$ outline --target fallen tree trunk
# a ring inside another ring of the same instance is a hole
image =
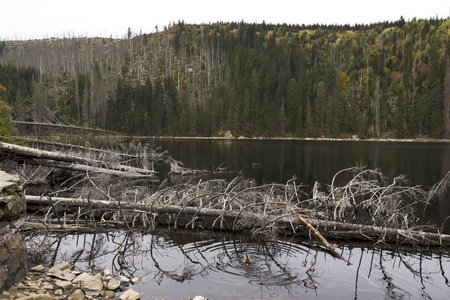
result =
[[[155,181],[160,181],[154,175],[148,174],[143,174],[118,170],[104,168],[86,165],[52,160],[40,158],[35,158],[31,159],[27,159],[26,162],[30,164],[34,164],[51,167],[73,171],[82,172],[95,173],[99,173],[126,178],[150,178]]]
[[[20,138],[15,137],[18,139],[26,141],[29,143],[41,145],[46,145],[58,147],[60,148],[75,149],[82,151],[97,153],[103,153],[108,155],[112,155],[110,154],[126,157],[138,158],[140,156],[125,153],[121,153],[109,150],[94,148],[77,145],[71,144],[62,143],[53,141],[42,140],[38,139]]]
[[[57,124],[51,123],[35,122],[31,122],[14,120],[13,122],[14,124],[25,125],[29,125],[43,127],[54,127],[58,128],[71,129],[83,131],[95,132],[113,134],[121,134],[117,132],[100,129],[84,127],[71,125]]]
[[[275,223],[283,233],[309,237],[311,228],[304,224],[308,223],[325,237],[340,240],[362,241],[366,242],[381,241],[388,244],[411,244],[423,246],[450,246],[450,235],[428,232],[381,227],[358,224],[350,224],[339,222],[304,218],[304,222],[297,217],[297,213],[289,216],[258,215],[244,211],[226,211],[219,209],[209,209],[185,206],[185,207],[168,205],[162,206],[155,206],[151,203],[136,202],[128,203],[116,201],[92,200],[52,197],[53,207],[62,209],[60,213],[68,208],[81,208],[93,210],[98,217],[109,211],[117,211],[133,213],[144,213],[149,214],[155,223],[171,227],[201,228],[217,230],[230,230],[234,231],[255,229],[255,224],[261,224],[262,219],[264,224]],[[49,206],[51,203],[49,199],[38,196],[25,195],[27,205]],[[246,218],[247,222],[240,222]]]
[[[127,166],[125,166],[113,163],[90,159],[86,157],[82,157],[37,149],[1,142],[0,143],[0,150],[6,152],[14,153],[23,156],[33,158],[35,163],[61,168],[62,165],[67,169],[71,169],[80,171],[76,169],[79,168],[83,171],[89,170],[97,172],[101,172],[109,174],[117,173],[118,176],[137,177],[132,174],[138,174],[138,177],[142,175],[151,176],[155,175],[155,171]],[[63,164],[67,162],[71,164]]]

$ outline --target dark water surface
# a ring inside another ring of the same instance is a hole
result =
[[[344,262],[331,256],[320,247],[298,238],[274,242],[256,243],[247,236],[222,233],[200,232],[193,230],[164,230],[152,234],[116,232],[94,234],[32,237],[39,250],[44,245],[52,245],[45,257],[54,258],[56,262],[67,260],[80,250],[85,249],[75,266],[84,271],[100,272],[105,269],[111,270],[113,275],[142,276],[144,282],[130,287],[142,294],[141,299],[189,299],[199,294],[212,300],[217,299],[450,299],[450,258],[447,252],[415,252],[362,245],[337,245],[336,249],[354,265],[349,266]],[[241,259],[246,253],[253,261],[247,266]],[[33,243],[28,242],[29,247],[33,248]],[[52,265],[52,261],[47,261],[47,265]]]
[[[450,143],[430,142],[393,142],[359,141],[316,141],[294,140],[212,140],[190,139],[153,139],[156,145],[168,150],[172,157],[184,163],[186,167],[210,170],[225,162],[230,169],[236,171],[242,170],[245,176],[254,178],[260,182],[273,182],[284,183],[295,175],[301,183],[309,184],[315,181],[323,183],[330,183],[334,174],[340,170],[358,165],[373,169],[380,169],[386,176],[393,177],[402,174],[407,176],[413,185],[431,186],[440,180],[450,169]],[[260,164],[261,168],[251,168],[254,163]]]
[[[395,142],[373,141],[322,141],[288,140],[212,140],[190,139],[153,139],[154,144],[168,150],[170,155],[175,159],[183,162],[185,167],[211,171],[222,164],[236,172],[228,175],[231,179],[240,171],[247,177],[254,178],[258,183],[270,182],[285,183],[295,176],[298,182],[312,187],[315,181],[324,184],[330,184],[335,173],[346,168],[358,166],[364,166],[370,169],[378,169],[391,180],[395,177],[405,174],[411,186],[419,185],[427,190],[442,179],[450,169],[450,143],[436,142]],[[450,193],[447,192],[439,202],[434,202],[427,208],[425,221],[440,226],[450,214]],[[446,233],[450,233],[450,221],[445,223],[443,228]]]
[[[337,244],[336,249],[354,265],[350,266],[328,254],[321,246],[300,238],[282,239],[273,242],[259,243],[244,235],[192,230],[160,230],[150,233],[128,233],[117,231],[107,233],[57,236],[35,236],[28,244],[31,251],[35,243],[37,250],[49,244],[45,257],[47,266],[69,258],[78,250],[85,249],[76,264],[79,269],[98,272],[108,268],[114,275],[143,276],[144,282],[131,287],[142,294],[142,299],[187,299],[199,295],[213,299],[450,299],[450,258],[448,249],[430,250],[401,249],[380,245],[356,244]],[[173,158],[184,163],[184,167],[211,170],[222,164],[235,172],[226,176],[235,177],[240,170],[244,176],[256,179],[259,183],[270,182],[284,183],[295,175],[298,182],[310,186],[316,181],[330,184],[334,174],[342,169],[358,165],[373,169],[377,168],[390,178],[403,174],[410,178],[410,185],[420,185],[426,189],[439,181],[450,169],[450,144],[442,143],[297,141],[265,140],[209,140],[153,139],[154,144],[168,150]],[[429,210],[429,221],[440,225],[450,213],[450,199],[448,193]],[[241,261],[245,253],[253,259],[249,267]],[[30,251],[31,260],[39,262],[39,252],[36,256]]]

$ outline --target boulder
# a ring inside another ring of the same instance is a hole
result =
[[[4,172],[0,170],[0,219],[20,218],[26,209],[26,204],[23,191],[23,187],[20,183],[20,178],[16,175],[11,175]]]
[[[27,271],[26,258],[27,260],[26,249],[26,245],[23,238],[18,229],[22,226],[22,214],[25,212],[26,206],[23,190],[19,177],[16,175],[10,175],[0,170],[0,291],[9,287],[21,281],[26,275]]]

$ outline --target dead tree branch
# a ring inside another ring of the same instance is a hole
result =
[[[109,162],[90,159],[86,157],[81,157],[54,152],[25,147],[7,143],[0,142],[0,151],[17,154],[28,158],[28,163],[53,167],[62,168],[75,171],[88,172],[104,173],[117,176],[131,177],[151,177],[155,175],[155,171],[127,166]]]

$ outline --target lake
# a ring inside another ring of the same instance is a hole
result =
[[[76,269],[98,273],[105,269],[111,270],[113,275],[142,276],[144,282],[130,287],[141,294],[141,299],[188,299],[198,295],[213,299],[450,299],[450,257],[447,251],[415,251],[370,245],[338,244],[335,248],[354,265],[350,266],[327,253],[320,245],[299,238],[281,239],[275,242],[257,243],[246,235],[234,235],[227,233],[190,230],[169,230],[160,229],[153,233],[111,231],[107,233],[74,235],[50,235],[34,236],[31,242],[27,242],[32,263],[43,263],[48,266],[75,256],[76,251],[85,249],[76,263]],[[252,261],[248,266],[241,260],[245,253],[251,257]],[[42,255],[33,255],[33,248],[38,252],[46,249]],[[38,260],[46,257],[46,261]]]
[[[170,155],[175,159],[183,162],[185,167],[209,171],[222,165],[235,172],[227,175],[228,180],[232,178],[240,171],[246,177],[254,178],[260,184],[267,182],[285,183],[295,176],[298,182],[310,186],[306,191],[310,192],[315,181],[324,185],[330,184],[335,173],[346,168],[358,166],[364,166],[370,169],[378,169],[390,180],[399,175],[406,175],[411,186],[419,185],[427,190],[442,179],[450,169],[450,143],[438,142],[395,142],[373,141],[324,141],[302,140],[234,140],[212,139],[208,140],[200,139],[152,139],[155,146],[168,150]],[[441,225],[450,214],[450,193],[446,193],[439,202],[433,202],[427,210],[426,221]],[[450,234],[450,221],[445,223],[444,231]]]
[[[184,229],[170,230],[160,228],[151,233],[115,231],[95,234],[34,236],[28,243],[31,262],[49,265],[69,258],[78,250],[85,249],[75,266],[80,269],[97,272],[108,268],[114,274],[123,274],[129,276],[143,276],[144,282],[131,287],[142,294],[142,299],[187,299],[199,295],[214,299],[450,299],[450,258],[448,249],[433,250],[427,249],[400,248],[384,245],[338,243],[335,249],[351,262],[350,266],[326,252],[321,244],[297,237],[267,242],[256,242],[247,235]],[[373,169],[378,168],[390,179],[403,173],[410,179],[410,185],[419,185],[427,189],[439,181],[450,169],[450,143],[403,142],[325,141],[275,140],[204,140],[182,139],[151,139],[154,145],[168,151],[173,158],[184,163],[185,167],[210,171],[220,166],[225,167],[234,172],[228,174],[210,175],[232,178],[239,173],[255,179],[258,183],[273,182],[284,183],[295,176],[297,181],[311,187],[315,181],[325,184],[330,183],[334,174],[342,169],[358,165]],[[447,194],[439,201],[432,204],[426,217],[428,221],[440,224],[450,215],[450,202]],[[33,248],[40,249],[46,244],[50,245],[45,255],[33,255]],[[242,261],[243,255],[249,255],[253,260],[248,266]],[[161,168],[161,173],[164,177],[168,169]],[[197,176],[191,180],[201,180]],[[449,233],[449,226],[444,227]]]
[[[439,181],[450,169],[450,143],[430,142],[335,141],[287,140],[229,140],[213,139],[209,140],[197,139],[153,139],[154,145],[168,150],[170,155],[175,159],[183,162],[186,167],[209,170],[225,163],[232,170],[237,172],[242,170],[245,176],[254,178],[260,182],[273,182],[284,183],[295,175],[301,183],[309,184],[318,181],[322,183],[330,183],[334,174],[342,169],[358,165],[373,169],[379,169],[387,176],[392,177],[402,174],[407,176],[410,180],[412,185],[421,185],[427,188]],[[261,164],[258,168],[251,167],[254,163]]]

